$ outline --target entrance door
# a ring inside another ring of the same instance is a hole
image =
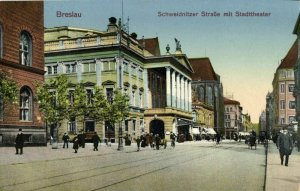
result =
[[[164,122],[160,120],[154,120],[150,122],[150,133],[153,133],[153,135],[159,134],[160,138],[164,139],[165,138],[164,123]]]

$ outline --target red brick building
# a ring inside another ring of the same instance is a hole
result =
[[[3,104],[3,101],[0,101],[0,125],[0,145],[13,145],[17,133],[20,127],[23,129],[23,133],[26,135],[25,144],[30,145],[44,145],[46,142],[46,131],[43,122],[42,116],[40,112],[36,100],[36,91],[35,82],[43,83],[44,77],[44,19],[43,12],[44,6],[43,2],[30,2],[0,2],[0,71],[5,73],[16,82],[19,92],[17,93],[18,103],[7,103]]]

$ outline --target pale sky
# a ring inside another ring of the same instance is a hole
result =
[[[279,0],[175,0],[123,0],[123,19],[130,18],[129,31],[138,33],[138,38],[149,38],[158,36],[162,55],[166,52],[165,48],[168,43],[171,48],[170,52],[175,52],[175,37],[181,42],[182,51],[189,57],[209,57],[213,65],[215,72],[220,74],[224,89],[224,96],[228,91],[234,95],[234,99],[240,102],[244,113],[250,113],[252,122],[257,122],[261,111],[265,108],[265,98],[268,91],[272,91],[272,80],[279,63],[289,50],[296,38],[292,33],[299,13],[299,1]],[[45,9],[45,27],[64,26],[77,27],[102,30],[107,30],[108,17],[122,18],[122,0],[77,0],[73,1],[46,1],[44,5]],[[270,16],[263,17],[235,17],[235,11],[246,12],[262,12],[271,13]],[[198,16],[190,17],[159,16],[158,12],[187,12],[198,13]],[[81,18],[56,17],[56,11],[81,13]],[[220,13],[219,17],[200,16],[202,11]],[[233,17],[222,16],[226,12],[233,12]]]

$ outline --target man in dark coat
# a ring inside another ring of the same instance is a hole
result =
[[[277,139],[277,148],[279,148],[281,163],[281,165],[283,165],[284,155],[285,157],[285,166],[288,166],[289,155],[291,154],[293,147],[293,142],[292,137],[286,128],[284,128],[282,132],[279,135]]]
[[[158,134],[156,134],[155,139],[156,149],[159,150],[160,142],[161,140]]]
[[[92,137],[93,142],[94,146],[94,151],[98,151],[98,145],[100,141],[101,143],[101,140],[97,133],[96,131]]]
[[[218,145],[220,142],[221,137],[218,131],[216,134],[216,139]]]
[[[63,143],[63,148],[65,148],[65,145],[68,149],[68,143],[70,138],[67,133],[64,133],[63,137],[62,137],[64,144]]]
[[[21,156],[23,153],[24,137],[23,132],[22,134],[22,129],[20,128],[16,138],[15,141],[16,154],[19,154],[18,150],[19,151],[20,148],[20,152]]]
[[[77,135],[76,135],[73,140],[73,149],[76,151],[73,153],[77,153],[79,148],[79,140]]]
[[[140,147],[141,139],[138,135],[136,139],[137,147],[137,151],[140,151]]]
[[[82,130],[78,135],[79,146],[82,146],[80,147],[85,148],[85,135]]]

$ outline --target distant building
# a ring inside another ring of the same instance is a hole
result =
[[[194,70],[192,77],[192,88],[194,97],[193,105],[194,111],[200,115],[205,115],[202,117],[197,118],[199,119],[203,118],[203,121],[197,121],[203,124],[203,126],[212,127],[215,131],[219,131],[222,134],[224,134],[224,107],[223,92],[223,88],[222,84],[220,80],[220,76],[215,72],[209,58],[205,57],[203,58],[190,58],[189,60]]]
[[[266,131],[267,130],[266,123],[266,112],[264,111],[262,111],[259,118],[259,131]]]
[[[267,96],[266,97],[266,130],[270,136],[271,133],[272,135],[274,124],[275,124],[274,119],[274,111],[273,106],[274,108],[274,102],[273,93],[268,92]]]
[[[43,83],[44,79],[44,54],[43,50],[44,36],[44,24],[43,9],[44,11],[43,1],[38,2],[0,2],[0,72],[7,73],[17,84],[19,91],[17,94],[18,100],[17,104],[5,103],[0,99],[0,145],[13,145],[15,141],[15,137],[21,127],[25,136],[25,144],[30,145],[46,145],[46,133],[42,116],[39,110],[38,103],[34,100],[37,96],[37,90],[34,82]]]
[[[238,135],[239,132],[242,131],[242,107],[240,106],[240,102],[236,101],[237,100],[232,100],[225,97],[224,98],[224,104],[225,112],[224,110],[225,120],[224,124],[225,128],[225,137],[230,139],[233,138],[234,134]]]
[[[298,43],[295,41],[285,57],[282,60],[275,73],[272,84],[273,86],[273,95],[274,103],[273,101],[274,121],[274,128],[279,129],[290,124],[297,119],[295,117],[296,113],[295,109],[296,107],[295,98],[293,95],[295,85],[294,70],[297,60]]]

